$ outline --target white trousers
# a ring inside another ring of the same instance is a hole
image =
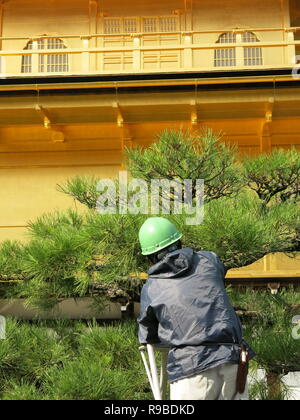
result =
[[[186,378],[170,384],[170,399],[173,400],[249,400],[247,385],[244,393],[240,394],[236,392],[236,381],[238,366],[237,364],[224,364],[205,371],[195,376],[188,378]]]

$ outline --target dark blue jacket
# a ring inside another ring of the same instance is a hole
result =
[[[239,319],[229,301],[224,284],[225,268],[215,253],[206,251],[196,252],[189,248],[185,248],[169,253],[159,262],[150,268],[148,279],[142,290],[141,299],[141,311],[139,319],[139,341],[143,344],[147,343],[151,344],[160,343],[171,348],[168,358],[168,373],[169,381],[172,382],[195,375],[203,371],[225,363],[238,363],[240,352],[240,344],[244,343],[249,348],[251,358],[255,354],[243,340],[242,328]]]

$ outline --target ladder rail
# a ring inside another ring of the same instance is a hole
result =
[[[147,344],[139,347],[140,352],[141,356],[152,391],[155,400],[162,400],[166,398],[167,384],[167,359],[169,348],[159,346],[155,346],[151,344]],[[158,371],[156,361],[155,351],[160,351],[162,360],[160,371],[160,375],[158,375]],[[146,353],[147,351],[148,361],[145,353]]]

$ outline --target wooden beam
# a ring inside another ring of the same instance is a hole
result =
[[[37,104],[35,107],[35,110],[39,113],[43,120],[44,126],[45,128],[50,129],[51,127],[51,122],[49,114],[47,110],[40,105]]]
[[[130,131],[130,128],[128,124],[126,124],[125,119],[120,106],[119,105],[118,101],[113,102],[113,108],[117,109],[116,110],[116,123],[118,127],[120,130],[120,138],[122,155],[124,156],[124,152],[126,148],[131,147],[132,147],[133,142],[132,135]],[[125,169],[124,166],[123,161],[121,164],[121,169]]]
[[[115,101],[112,106],[116,111],[116,122],[118,127],[122,128],[124,124],[124,117],[121,109],[118,102],[116,101]]]
[[[121,130],[122,146],[122,150],[126,149],[124,148],[127,147],[131,147],[133,143],[133,139],[132,135],[130,131],[130,128],[128,124],[126,124],[122,126]]]
[[[260,152],[270,152],[272,149],[272,129],[273,115],[274,99],[270,98],[268,103],[267,104],[266,111],[260,127]]]
[[[41,106],[42,105],[37,105],[36,104],[35,109],[42,117],[43,118],[44,128],[48,130],[51,130],[51,138],[53,142],[57,143],[61,143],[65,141],[65,136],[61,128],[52,124],[48,110]]]
[[[196,104],[196,101],[191,101],[191,123],[192,127],[197,126],[198,124],[198,116]]]
[[[132,147],[133,143],[133,138],[128,124],[124,124],[120,127],[121,147],[122,153],[122,157],[124,157],[125,149],[128,148]],[[123,162],[122,160],[121,169],[125,169],[125,167]]]

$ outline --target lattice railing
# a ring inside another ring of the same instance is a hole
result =
[[[195,31],[185,32],[178,30],[180,20],[178,16],[162,17],[128,18],[104,18],[105,25],[104,29],[107,33],[89,35],[43,36],[38,39],[22,38],[2,38],[2,50],[0,54],[0,62],[1,66],[0,77],[5,77],[10,75],[26,77],[34,74],[69,73],[73,74],[160,71],[188,71],[195,70],[212,71],[216,69],[279,68],[296,66],[299,61],[300,45],[300,28],[282,28],[234,30],[223,33],[219,31]]]

